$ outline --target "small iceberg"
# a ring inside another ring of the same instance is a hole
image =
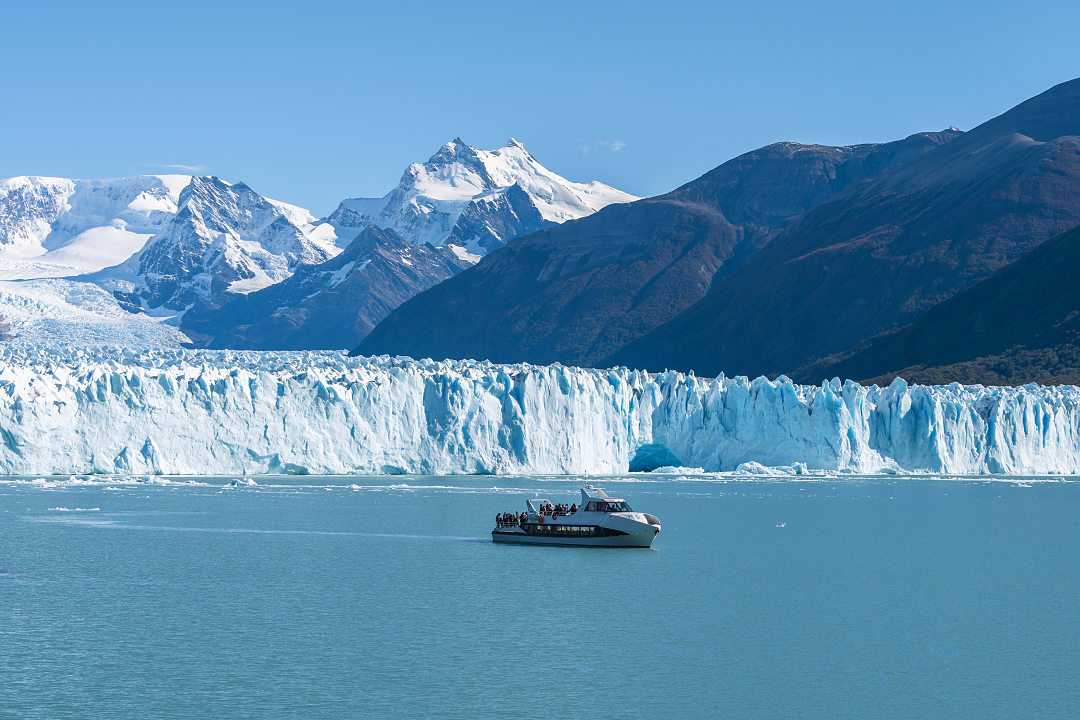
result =
[[[660,466],[648,472],[656,474],[698,475],[706,474],[704,467],[664,466]]]
[[[755,461],[747,461],[739,464],[734,471],[733,475],[748,475],[768,477],[782,477],[789,476],[806,475],[810,474],[808,467],[805,463],[800,462],[796,462],[790,465],[779,465],[771,466]]]

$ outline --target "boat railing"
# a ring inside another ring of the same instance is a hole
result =
[[[544,511],[536,513],[528,513],[524,521],[518,515],[501,515],[497,516],[496,526],[500,528],[507,527],[515,527],[530,523],[543,523],[556,521],[560,518],[567,517],[575,513],[565,512]]]

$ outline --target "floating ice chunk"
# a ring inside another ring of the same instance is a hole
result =
[[[805,463],[800,463],[790,466],[767,466],[761,463],[754,461],[750,461],[739,464],[735,470],[735,474],[755,475],[766,476],[784,476],[800,474],[806,474],[806,467]]]

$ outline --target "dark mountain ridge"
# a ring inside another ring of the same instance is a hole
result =
[[[703,374],[728,373],[765,374],[788,373],[832,354],[844,352],[875,335],[910,322],[931,307],[982,280],[1060,232],[1080,223],[1080,84],[1079,80],[1059,85],[972,130],[905,163],[893,165],[873,180],[856,184],[813,209],[779,235],[737,273],[718,275],[705,298],[671,322],[606,358],[604,362],[654,369],[693,369]]]
[[[405,303],[380,324],[355,351],[364,354],[403,354],[418,357],[481,357],[498,361],[562,362],[585,365],[600,363],[612,350],[623,346],[673,318],[704,296],[717,273],[732,273],[806,211],[891,167],[904,164],[961,135],[958,131],[918,134],[893,143],[839,147],[777,143],[740,156],[666,195],[609,207],[591,216],[519,238],[485,257],[478,265]]]

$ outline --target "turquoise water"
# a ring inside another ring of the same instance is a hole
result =
[[[534,478],[259,479],[259,487],[224,488],[225,478],[161,486],[105,480],[89,484],[0,481],[0,718],[458,718],[540,716],[567,718],[1073,718],[1080,703],[1080,484],[901,480],[725,482],[638,478],[596,481],[664,521],[664,529],[651,550],[609,550],[492,545],[487,534],[498,511],[519,509],[534,492],[567,503],[575,498],[573,480]]]

